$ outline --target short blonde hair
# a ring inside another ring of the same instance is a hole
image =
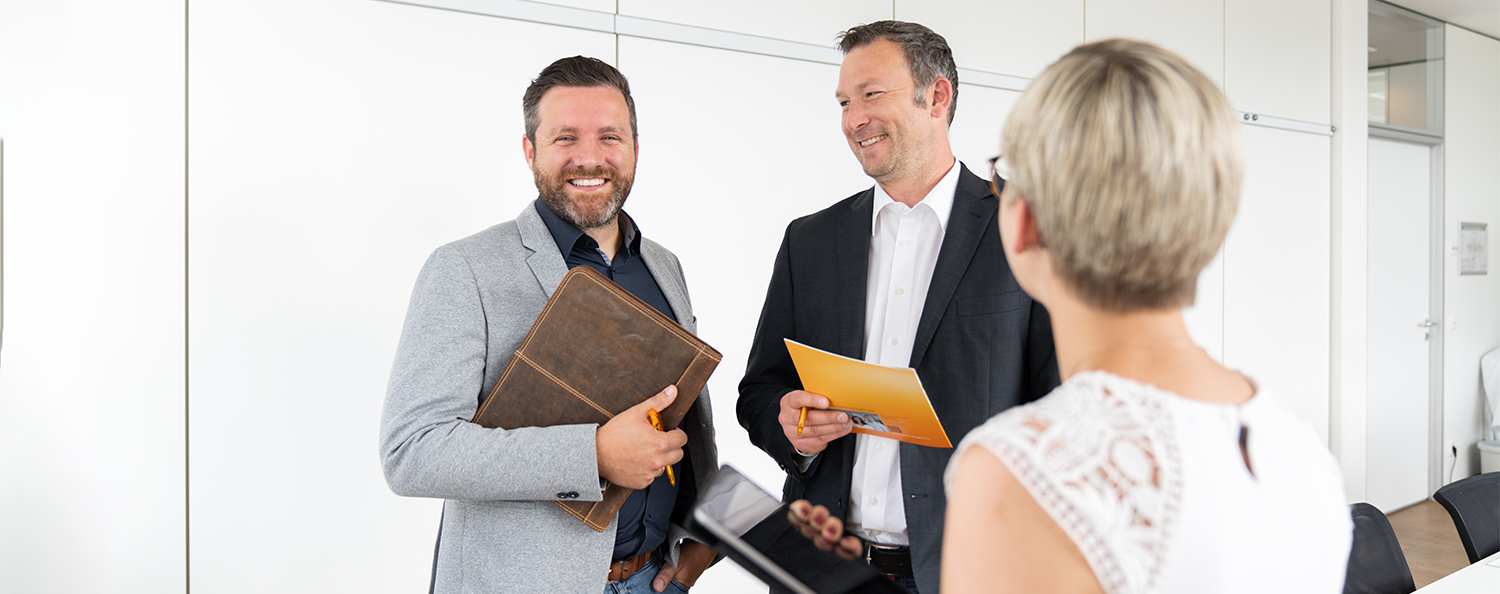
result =
[[[1006,183],[1030,206],[1041,241],[1051,255],[1056,273],[1085,303],[1109,311],[1122,312],[1190,306],[1195,299],[1197,275],[1212,259],[1225,237],[1236,210],[1243,173],[1240,125],[1222,92],[1208,78],[1178,55],[1149,43],[1116,39],[1081,45],[1050,66],[1030,85],[1009,116],[1001,141],[1011,176]]]

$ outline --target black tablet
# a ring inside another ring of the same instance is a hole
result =
[[[911,594],[907,590],[874,570],[861,560],[846,560],[829,551],[822,551],[791,525],[786,505],[729,466],[722,466],[700,497],[686,526],[698,538],[733,560],[770,585],[772,593],[816,594]]]

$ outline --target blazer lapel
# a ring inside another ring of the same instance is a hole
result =
[[[966,166],[960,165],[962,169],[951,212],[915,337],[910,365],[913,369],[918,367],[971,261],[988,226],[994,224],[999,202],[986,183],[969,171]]]
[[[867,302],[870,242],[873,209],[873,188],[862,194],[852,202],[848,210],[839,213],[835,221],[835,291],[830,291],[837,296],[836,327],[840,329],[838,340],[838,353],[856,359],[862,359],[864,355],[864,333]]]
[[[664,295],[676,321],[686,328],[692,322],[693,316],[684,280],[678,272],[678,268],[671,265],[670,253],[653,242],[643,238],[641,244],[641,255],[644,263]]]
[[[546,296],[549,300],[567,272],[567,266],[555,240],[536,210],[537,202],[533,201],[515,218],[523,246],[534,252],[526,258],[527,263]]]

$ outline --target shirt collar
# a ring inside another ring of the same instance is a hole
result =
[[[954,163],[945,175],[917,205],[917,209],[926,204],[937,216],[941,230],[946,230],[946,226],[949,219],[957,187],[960,168],[960,163],[956,158]],[[899,204],[877,183],[874,187],[874,200],[872,212],[872,222],[870,226],[872,237],[875,231],[875,224],[881,211],[889,204]]]
[[[594,250],[598,249],[597,241],[572,224],[564,220],[550,209],[539,197],[535,202],[535,208],[552,235],[561,254],[565,257],[582,241],[587,249]],[[632,255],[639,255],[641,234],[630,216],[621,210],[618,218],[624,238],[625,249]]]

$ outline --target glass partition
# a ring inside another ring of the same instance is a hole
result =
[[[1369,122],[1372,126],[1441,137],[1443,133],[1443,66],[1444,26],[1442,22],[1379,0],[1370,0],[1368,38]]]

